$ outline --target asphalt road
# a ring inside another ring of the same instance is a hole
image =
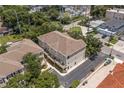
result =
[[[61,84],[65,87],[68,88],[71,84],[73,80],[79,80],[84,79],[91,73],[91,69],[93,68],[97,68],[98,66],[104,62],[105,58],[106,55],[102,53],[100,53],[96,58],[96,59],[92,61],[90,60],[85,61],[85,62],[71,72],[65,76],[60,76],[56,71],[52,69],[52,73],[56,74],[58,76],[60,83]]]
[[[112,57],[113,56],[117,56],[115,57],[121,60],[124,60],[124,53],[117,51],[113,49],[112,49],[112,53],[111,50],[111,48],[110,48],[106,46],[105,45],[102,49],[102,52],[109,55],[110,53],[111,51]]]

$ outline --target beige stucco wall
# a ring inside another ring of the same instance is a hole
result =
[[[67,59],[66,63],[67,61],[67,66],[69,69],[76,65],[80,62],[85,59],[85,49],[82,50],[73,56],[68,59]]]

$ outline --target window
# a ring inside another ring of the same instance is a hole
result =
[[[69,59],[71,57],[69,56],[66,58]]]

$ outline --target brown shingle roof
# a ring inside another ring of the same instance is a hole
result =
[[[13,62],[9,61],[8,62],[4,60],[2,61],[1,59],[0,66],[0,78],[5,77],[10,74],[23,68],[24,68],[22,64],[17,62],[14,62],[14,65]]]
[[[38,53],[43,51],[42,48],[41,48],[32,41],[28,39],[24,39],[24,40],[17,42],[13,44],[8,48],[7,47],[8,52],[5,53],[0,55],[0,78],[14,72],[23,68],[23,65],[19,62],[21,62],[24,55],[30,52],[33,53]]]
[[[84,48],[86,45],[82,40],[76,40],[72,38],[62,34],[63,33],[61,33],[57,31],[55,31],[39,36],[38,39],[42,41],[47,43],[50,47],[59,52],[65,55],[66,56],[70,55],[79,50],[80,49]]]
[[[108,75],[98,86],[98,88],[124,88],[124,64],[117,64],[113,71],[113,73]]]

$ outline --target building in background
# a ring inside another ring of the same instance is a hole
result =
[[[102,24],[97,27],[98,28],[97,31],[102,34],[108,36],[114,35],[120,32],[123,32],[124,30],[124,20],[110,20],[106,21],[106,22]]]
[[[111,20],[116,20],[114,19],[119,20],[124,20],[124,9],[110,9],[106,11],[106,19]]]
[[[29,5],[30,10],[29,13],[38,12],[39,12],[44,8],[48,6],[46,5]]]
[[[79,16],[84,16],[82,15],[86,16],[90,16],[90,10],[91,6],[89,5],[63,5],[64,11],[68,13],[69,13],[70,17]]]

